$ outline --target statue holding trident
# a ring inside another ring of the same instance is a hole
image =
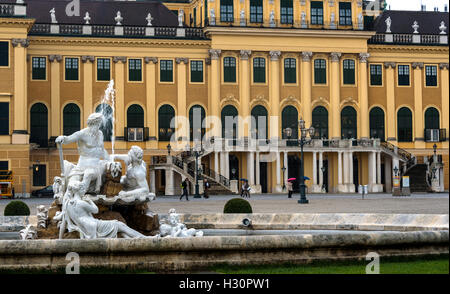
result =
[[[103,134],[100,129],[103,119],[103,115],[100,113],[93,113],[88,118],[87,123],[88,127],[76,132],[69,136],[60,136],[54,141],[58,144],[67,144],[76,142],[78,147],[79,159],[77,165],[73,167],[70,171],[66,170],[63,166],[66,177],[66,188],[71,182],[78,181],[83,183],[81,194],[85,194],[88,190],[99,194],[102,183],[102,175],[104,174],[105,164],[110,158],[108,152],[105,150],[103,140]],[[94,183],[95,187],[89,187]]]

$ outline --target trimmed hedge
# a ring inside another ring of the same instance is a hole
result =
[[[27,204],[21,201],[16,200],[12,201],[7,205],[4,210],[4,216],[29,216],[30,214],[30,210]]]
[[[235,198],[230,200],[225,204],[223,213],[252,213],[252,208],[249,202],[248,201],[241,198]]]

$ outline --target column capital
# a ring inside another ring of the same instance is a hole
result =
[[[125,56],[114,56],[113,58],[113,62],[116,63],[120,62],[125,63],[126,63],[127,59]]]
[[[341,53],[336,52],[331,52],[333,53],[330,53],[332,63],[333,62],[339,62],[342,55]]]
[[[62,56],[60,55],[49,55],[49,57],[48,58],[50,62],[54,62],[54,61],[58,62],[58,63],[62,61]]]
[[[367,63],[370,56],[370,53],[360,53],[359,56],[360,62],[363,63]]]
[[[88,61],[93,63],[95,61],[95,57],[93,56],[85,56],[87,55],[81,57],[81,61],[84,63],[88,62]]]
[[[251,53],[251,50],[240,50],[240,56],[242,60],[248,60],[251,55],[252,51]]]
[[[209,52],[210,58],[213,60],[218,60],[221,54],[221,50],[219,49],[210,49]]]
[[[180,58],[176,58],[175,61],[177,64],[184,63],[184,64],[188,64],[188,60],[190,60],[186,57],[178,57]]]
[[[449,70],[449,63],[440,63],[439,66],[441,70],[445,69]]]
[[[21,47],[26,48],[29,46],[29,40],[27,39],[13,39],[12,38],[11,43],[14,48],[18,46],[20,43]]]
[[[307,62],[311,61],[312,55],[313,57],[313,52],[309,52],[305,51],[307,52],[301,52],[302,60],[306,62]]]
[[[424,65],[424,63],[422,62],[413,62],[412,64],[412,68],[415,69],[420,68],[418,69],[423,69]]]
[[[396,65],[396,62],[385,62],[384,65],[387,69],[390,68],[395,69]]]
[[[278,61],[280,56],[281,56],[281,51],[270,51],[269,54],[272,61]]]
[[[154,64],[157,64],[158,62],[158,58],[156,57],[145,57],[144,60],[145,63],[147,64],[151,62]]]

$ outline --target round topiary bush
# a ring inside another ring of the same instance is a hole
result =
[[[15,200],[13,201],[12,201],[5,207],[4,212],[4,216],[29,216],[30,214],[30,210],[28,206],[24,202]]]
[[[239,198],[235,198],[230,200],[225,204],[224,209],[224,213],[252,213],[252,208],[249,202],[246,200]]]

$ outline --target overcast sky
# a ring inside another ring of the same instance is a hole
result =
[[[438,7],[440,11],[444,11],[444,6],[445,4],[449,5],[449,0],[387,0],[388,5],[390,5],[390,9],[393,10],[420,10],[421,8],[421,4],[427,5],[426,6],[427,10],[429,11],[433,11],[434,7]]]

